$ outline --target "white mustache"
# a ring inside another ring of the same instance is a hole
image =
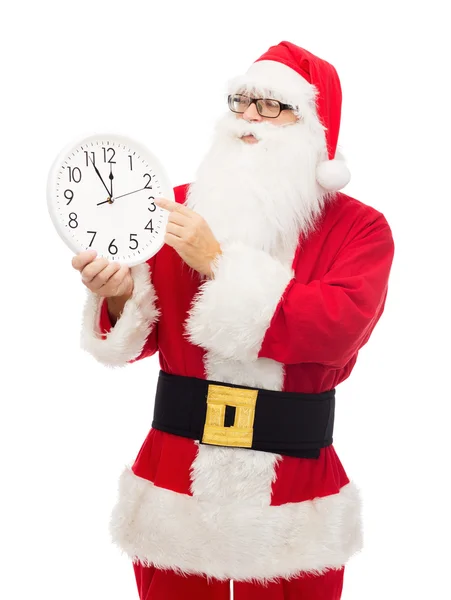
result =
[[[275,138],[279,138],[283,133],[285,126],[275,125],[267,121],[259,122],[249,122],[241,118],[237,118],[233,115],[227,115],[218,122],[217,128],[222,133],[234,138],[240,138],[246,135],[252,135],[259,141]]]

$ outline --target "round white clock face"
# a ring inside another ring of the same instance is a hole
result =
[[[48,207],[53,222],[58,232],[67,245],[76,253],[89,249],[95,249],[100,257],[132,266],[144,262],[158,252],[163,245],[169,213],[154,203],[155,198],[162,197],[174,200],[173,189],[163,168],[156,157],[141,144],[124,136],[112,135],[93,135],[71,144],[59,154],[49,174],[47,190]]]

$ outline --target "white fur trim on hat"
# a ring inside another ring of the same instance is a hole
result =
[[[280,62],[269,60],[263,60],[254,63],[245,74],[232,79],[229,83],[228,89],[229,93],[235,93],[241,89],[251,89],[271,92],[273,98],[277,99],[285,103],[295,105],[300,113],[304,115],[307,113],[311,116],[316,115],[314,108],[317,91],[315,87],[294,70]]]
[[[345,162],[339,159],[334,159],[325,161],[319,163],[316,170],[316,179],[320,186],[326,190],[331,192],[333,191],[337,191],[345,187],[349,182],[351,178],[350,172]]]

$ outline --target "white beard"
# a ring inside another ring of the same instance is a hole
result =
[[[324,142],[316,137],[302,120],[286,126],[276,126],[268,122],[250,123],[242,119],[237,119],[233,113],[228,113],[218,121],[212,146],[199,168],[196,180],[190,187],[185,205],[204,217],[219,242],[239,241],[268,252],[274,256],[290,255],[294,252],[301,234],[305,237],[314,229],[316,219],[320,214],[328,195],[316,182],[316,166],[321,156]],[[239,137],[246,133],[253,134],[259,141],[254,144],[246,143]]]

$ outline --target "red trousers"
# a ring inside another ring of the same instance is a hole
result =
[[[230,582],[211,579],[199,576],[181,576],[170,570],[159,570],[152,567],[146,567],[139,563],[133,563],[140,600],[230,600]],[[275,583],[270,583],[265,586],[260,584],[241,582],[233,582],[234,600],[340,600],[343,586],[344,567],[336,570],[330,570],[321,576],[305,575],[289,580],[280,580]]]

